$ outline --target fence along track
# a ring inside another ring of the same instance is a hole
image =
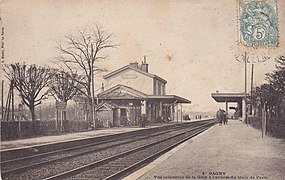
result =
[[[37,163],[31,163],[27,165],[22,166],[15,168],[8,168],[4,166],[3,165],[3,164],[8,163],[8,164],[12,162],[14,163],[20,161],[26,161],[33,158],[42,158],[45,156],[56,153],[60,153],[66,151],[76,150],[80,148],[98,145],[105,143],[112,142],[115,140],[111,139],[113,140],[109,140],[101,142],[89,144],[83,146],[71,148],[68,148],[63,150],[59,150],[51,152],[41,154],[24,158],[2,162],[1,167],[2,165],[2,176],[7,176],[7,174],[15,173],[16,174],[22,171],[24,171],[30,169],[34,167],[43,166],[44,164],[53,163],[62,160],[82,155],[93,152],[102,150],[102,147],[101,149],[99,148],[95,150],[89,151],[83,153],[79,153],[74,155],[66,156],[61,158],[49,160],[42,159],[38,159],[41,161]],[[173,131],[173,129],[177,129],[186,128],[183,126],[175,126],[175,127],[166,131],[161,132],[157,132],[151,135],[147,135],[147,137],[142,137],[136,138],[132,140],[114,145],[108,146],[110,147],[117,146],[121,144],[125,144],[128,143],[142,139],[157,136],[162,134],[166,134],[168,132]],[[124,138],[127,139],[138,135],[133,135]]]

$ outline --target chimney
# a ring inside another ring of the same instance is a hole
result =
[[[144,60],[141,65],[141,70],[145,72],[148,72],[148,65],[146,61],[146,56],[144,56]]]
[[[138,68],[138,62],[137,61],[135,62],[131,62],[129,65],[134,68]]]

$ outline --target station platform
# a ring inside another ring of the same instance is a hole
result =
[[[228,124],[220,126],[216,125],[199,135],[173,149],[148,165],[124,178],[124,180],[132,180],[137,179],[141,180],[150,179],[224,179],[257,179],[280,180],[285,180],[285,139],[276,139],[268,136],[262,137],[261,131],[255,129],[248,125],[236,120],[230,120]]]
[[[73,133],[69,133],[57,135],[46,136],[30,138],[13,140],[5,141],[1,141],[1,151],[5,151],[18,149],[36,146],[40,145],[51,144],[55,143],[62,142],[77,140],[95,137],[105,136],[129,132],[147,128],[154,128],[162,126],[165,126],[173,124],[188,122],[192,122],[210,119],[212,118],[207,118],[205,119],[198,120],[184,121],[173,121],[169,123],[154,123],[150,124],[143,128],[141,127],[136,126],[126,127],[117,127],[102,129],[95,130],[83,132]]]

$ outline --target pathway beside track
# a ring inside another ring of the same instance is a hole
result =
[[[5,152],[4,154],[5,160],[1,163],[1,167],[3,164],[3,171],[1,174],[4,179],[39,179],[50,178],[57,179],[63,177],[69,177],[73,175],[85,173],[86,170],[93,169],[96,165],[96,171],[92,173],[95,179],[102,177],[112,176],[114,172],[117,180],[124,174],[134,170],[138,167],[149,162],[152,159],[157,157],[172,148],[212,126],[217,122],[213,119],[205,121],[199,121],[194,123],[176,124],[168,126],[160,126],[156,128],[148,128],[124,134],[108,136],[103,136],[103,138],[93,138],[78,142],[79,141],[74,141],[54,144],[50,146],[38,146],[36,150],[38,150],[36,153],[30,152],[30,148],[21,149],[21,150]],[[98,172],[99,172],[98,168],[107,171],[99,176]],[[64,152],[61,150],[65,147],[71,147],[76,149],[68,149]],[[136,164],[134,168],[130,165]],[[123,170],[118,174],[116,172]],[[60,152],[56,152],[59,148]],[[86,174],[90,174],[88,170]],[[101,165],[103,167],[97,167]]]
[[[281,139],[277,139],[267,136],[263,138],[261,136],[261,132],[238,121],[229,121],[228,125],[216,125],[203,133],[175,148],[150,164],[132,174],[125,178],[125,180],[132,180],[137,179],[141,180],[148,179],[230,179],[257,179],[280,180],[285,180],[285,141]]]

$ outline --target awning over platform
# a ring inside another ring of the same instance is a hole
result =
[[[211,95],[213,99],[215,99],[216,102],[241,102],[245,95],[244,93],[212,93]],[[248,97],[248,94],[247,95]]]
[[[117,99],[118,100],[122,99],[129,100],[135,100],[133,99],[139,100],[144,99],[148,96],[147,95],[139,91],[127,86],[118,84],[118,85],[115,86],[98,94],[98,98],[101,99],[113,100]]]
[[[120,107],[118,105],[110,101],[104,101],[106,102],[102,102],[97,105],[96,110],[104,110],[108,109],[113,110],[113,109],[117,109]]]
[[[174,95],[148,95],[132,88],[124,85],[121,85],[119,84],[105,91],[98,94],[98,99],[101,100],[138,100],[157,101],[161,101],[165,103],[191,103],[191,101],[187,99]]]
[[[187,99],[174,95],[151,95],[147,96],[147,99],[150,100],[166,100],[177,103],[191,103],[191,101]]]

